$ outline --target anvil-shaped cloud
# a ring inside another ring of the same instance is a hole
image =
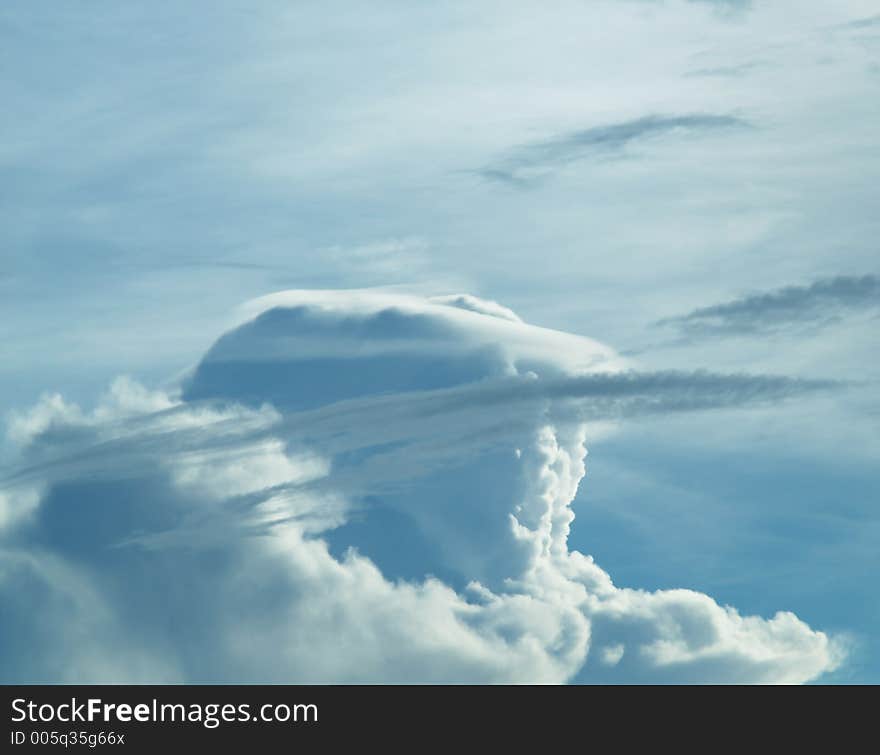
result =
[[[688,589],[654,592],[617,587],[591,557],[568,548],[572,500],[585,473],[585,432],[591,421],[775,400],[825,385],[776,377],[636,372],[611,349],[589,339],[529,325],[501,305],[464,295],[429,299],[390,293],[291,291],[250,303],[240,324],[217,341],[183,383],[178,397],[149,391],[129,380],[118,380],[97,409],[87,413],[53,395],[15,419],[10,427],[22,457],[0,480],[0,661],[5,681],[370,682],[522,682],[615,681],[804,682],[834,667],[841,658],[836,642],[785,611],[770,618],[748,617]]]

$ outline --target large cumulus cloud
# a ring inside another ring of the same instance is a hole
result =
[[[629,681],[803,682],[833,668],[841,657],[835,641],[786,612],[767,618],[745,616],[689,589],[653,592],[618,587],[589,556],[568,549],[571,503],[585,472],[585,437],[591,422],[617,421],[638,412],[678,411],[774,400],[827,386],[775,377],[635,372],[614,351],[592,340],[529,325],[503,306],[466,296],[424,298],[368,292],[284,292],[250,303],[237,326],[220,338],[172,395],[118,379],[96,409],[86,412],[53,395],[9,424],[21,455],[0,481],[0,667],[8,681],[524,682]]]

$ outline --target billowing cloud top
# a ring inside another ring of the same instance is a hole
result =
[[[821,386],[772,377],[636,372],[611,349],[590,339],[531,326],[503,306],[465,295],[429,299],[388,293],[294,291],[252,301],[239,324],[219,339],[187,378],[177,399],[120,379],[91,414],[52,395],[10,426],[22,457],[0,480],[0,597],[5,608],[0,650],[5,681],[526,682],[615,681],[804,682],[834,667],[841,658],[836,642],[788,613],[752,618],[686,589],[654,592],[617,587],[591,557],[569,549],[570,506],[585,472],[585,436],[590,418],[733,405],[783,397]]]

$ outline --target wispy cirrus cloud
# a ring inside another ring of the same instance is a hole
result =
[[[860,276],[839,276],[820,279],[808,285],[786,287],[745,296],[730,301],[695,309],[685,314],[659,320],[656,324],[674,327],[688,340],[706,337],[756,335],[805,326],[822,327],[851,314],[880,308],[880,278],[871,274]]]
[[[484,178],[520,187],[528,187],[541,178],[577,161],[619,156],[630,146],[655,138],[677,134],[691,136],[752,127],[749,122],[737,116],[705,113],[679,115],[650,115],[631,120],[589,128],[517,146],[498,160],[489,164],[479,171]]]

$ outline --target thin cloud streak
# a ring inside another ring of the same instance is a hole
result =
[[[737,116],[697,113],[671,116],[651,115],[633,120],[595,127],[562,135],[545,140],[524,144],[514,148],[503,158],[486,166],[478,172],[486,179],[523,188],[532,184],[538,179],[571,163],[590,158],[596,159],[618,156],[629,146],[653,138],[678,133],[689,135],[727,131],[752,127],[748,121]]]
[[[872,28],[880,25],[880,14],[878,14],[873,16],[856,19],[840,26],[839,28],[856,29]]]
[[[325,407],[279,416],[266,407],[255,413],[228,412],[229,403],[211,400],[186,402],[172,409],[96,427],[96,438],[77,438],[72,447],[62,438],[45,437],[48,452],[35,464],[15,469],[0,477],[0,486],[15,484],[51,473],[69,474],[72,467],[100,477],[103,469],[112,468],[114,476],[124,469],[138,470],[154,455],[235,448],[280,437],[293,446],[303,443],[327,453],[349,452],[381,443],[404,443],[421,432],[429,421],[437,435],[447,438],[464,433],[469,441],[483,437],[489,443],[532,422],[535,412],[545,413],[549,401],[564,402],[564,411],[579,420],[591,421],[631,419],[684,412],[759,407],[823,391],[845,389],[849,384],[831,380],[814,380],[775,375],[724,374],[705,371],[671,371],[629,372],[544,379],[528,376],[480,381],[451,388],[384,395],[340,401]],[[195,413],[218,418],[193,427],[175,420]],[[60,448],[59,454],[51,454],[52,447]]]
[[[759,335],[807,325],[822,327],[857,312],[880,308],[880,278],[871,274],[858,277],[844,276],[820,279],[807,286],[788,286],[763,293],[753,294],[719,304],[698,308],[686,314],[659,320],[655,325],[676,327],[684,338],[694,340],[707,337]]]

